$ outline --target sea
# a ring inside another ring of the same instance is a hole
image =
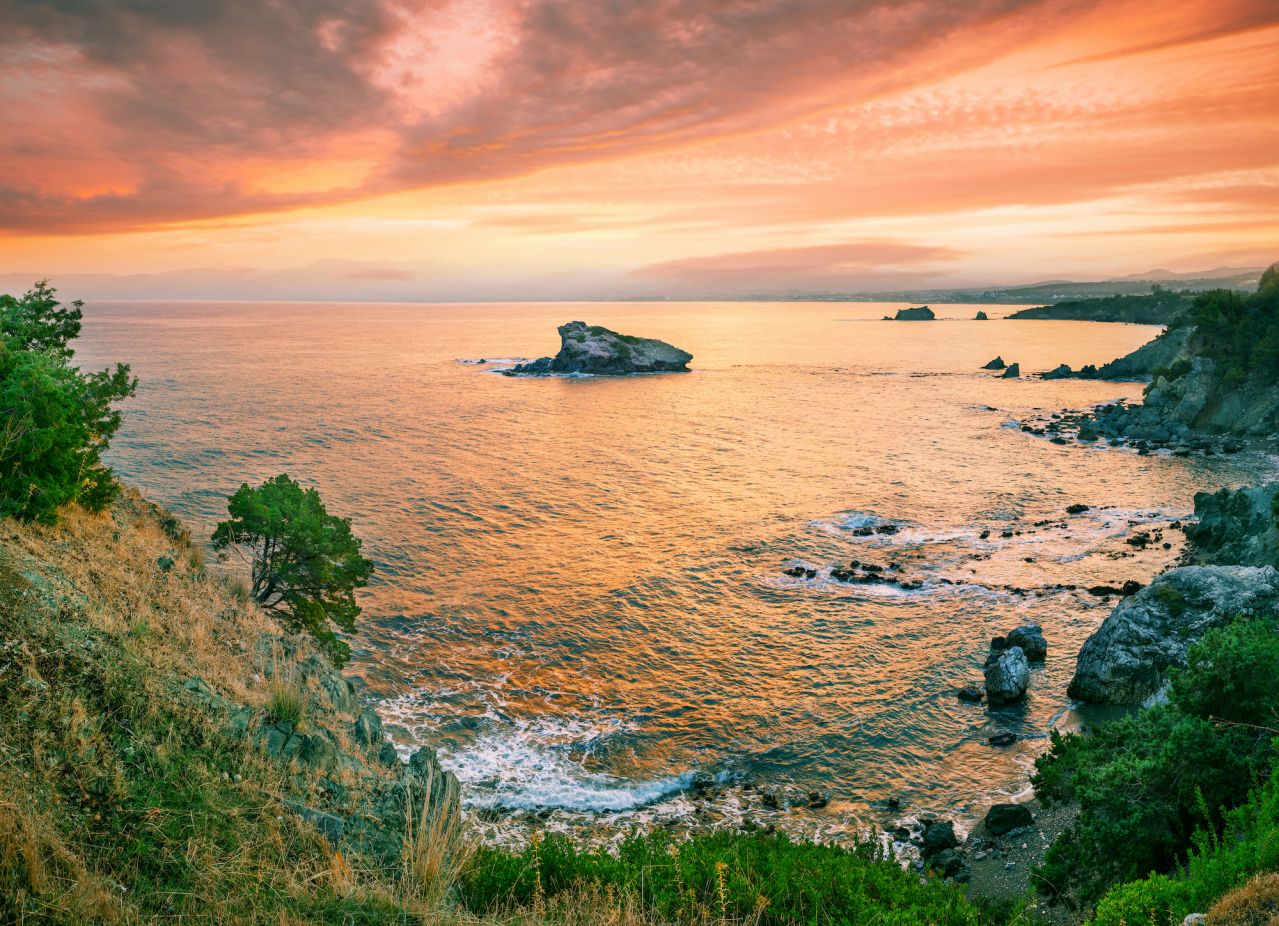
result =
[[[141,382],[107,457],[124,479],[186,519],[197,539],[208,537],[236,487],[282,473],[319,488],[330,511],[350,518],[377,573],[365,592],[350,672],[362,677],[400,753],[430,745],[462,782],[466,808],[487,841],[516,845],[536,829],[609,844],[639,829],[771,828],[835,842],[876,836],[926,812],[972,822],[990,803],[1026,795],[1029,776],[1053,729],[1074,730],[1102,719],[1065,695],[1079,647],[1117,602],[1086,589],[1149,579],[1175,561],[1195,493],[1274,476],[1277,460],[1260,452],[1203,457],[1054,442],[1020,431],[1024,419],[1141,395],[1141,384],[1038,379],[1034,372],[1113,360],[1159,333],[1150,326],[1005,318],[1016,306],[939,305],[931,322],[883,321],[904,304],[817,302],[452,304],[105,302],[88,304],[77,359],[86,368],[127,361]],[[576,319],[670,342],[694,354],[690,373],[622,377],[502,377],[513,361],[555,353],[557,325]],[[1050,649],[1023,704],[994,709],[957,700],[956,687],[979,680],[990,639],[1026,622],[1041,624]],[[845,583],[829,575],[853,561],[894,581]],[[980,369],[997,354],[1024,372],[1017,380]],[[1000,732],[1018,736],[1012,747],[988,744]]]

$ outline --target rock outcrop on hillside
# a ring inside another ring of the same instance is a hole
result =
[[[693,358],[691,354],[660,340],[624,335],[600,326],[590,326],[580,321],[573,321],[559,327],[558,332],[561,338],[561,348],[554,358],[544,358],[518,365],[506,371],[504,375],[518,376],[562,374],[621,375],[663,372],[687,372],[687,365]]]
[[[1264,437],[1279,432],[1279,389],[1272,385],[1227,384],[1218,376],[1214,362],[1204,357],[1184,355],[1174,362],[1172,372],[1159,376],[1147,390],[1143,403],[1139,405],[1116,404],[1102,407],[1093,414],[1096,429],[1102,436],[1169,444],[1184,442],[1198,436]]]
[[[1185,665],[1187,650],[1211,628],[1222,626],[1240,617],[1272,615],[1279,604],[1279,573],[1271,566],[1188,566],[1168,571],[1132,596],[1123,600],[1081,648],[1068,694],[1073,698],[1094,703],[1135,705],[1149,702],[1162,694],[1168,682],[1168,669]]]
[[[1204,564],[1265,566],[1279,564],[1279,511],[1276,500],[1279,495],[1279,483],[1270,483],[1263,486],[1221,490],[1215,493],[1201,492],[1194,497],[1197,523],[1187,524],[1185,531],[1188,542],[1186,557],[1190,562]]]

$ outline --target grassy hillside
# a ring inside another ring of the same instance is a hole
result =
[[[451,924],[660,924],[924,923],[974,926],[982,920],[957,887],[909,873],[869,847],[853,850],[793,843],[778,835],[719,833],[676,845],[661,835],[631,840],[620,858],[550,839],[514,855],[473,845],[459,811],[456,784],[424,749],[406,766],[386,743],[359,687],[333,670],[310,641],[286,636],[247,599],[238,581],[211,574],[175,518],[127,490],[102,514],[64,508],[57,526],[0,520],[0,924]]]
[[[207,575],[198,549],[188,544],[176,521],[130,492],[100,516],[69,508],[56,528],[0,520],[0,923],[415,923],[436,906],[439,858],[424,858],[419,870],[406,863],[401,849],[415,846],[407,819],[425,810],[437,833],[436,855],[455,850],[455,818],[422,801],[423,782],[438,770],[419,762],[419,776],[379,755],[380,742],[360,741],[361,700],[356,689],[326,667],[307,646],[282,638],[235,585]]]

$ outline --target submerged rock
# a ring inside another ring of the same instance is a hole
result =
[[[1069,365],[1063,363],[1053,369],[1042,374],[1042,378],[1048,380],[1070,378],[1075,375],[1072,369]]]
[[[1020,378],[1020,368],[1019,363],[1014,362],[1005,369],[1001,377],[1005,379],[1010,378]]]
[[[1279,603],[1279,573],[1273,567],[1219,566],[1187,566],[1167,572],[1119,604],[1081,648],[1074,676],[1067,691],[1070,697],[1095,703],[1138,704],[1148,702],[1160,695],[1167,684],[1169,668],[1185,666],[1187,649],[1213,627],[1223,626],[1239,616],[1270,615]]]
[[[988,316],[985,311],[979,310],[976,315],[974,320],[988,320]]]
[[[891,320],[908,320],[912,321],[923,320],[934,320],[936,316],[934,312],[927,306],[899,309]]]
[[[1013,646],[1002,652],[992,654],[985,665],[985,690],[990,704],[1001,704],[1013,702],[1021,698],[1025,693],[1029,683],[1029,661],[1020,646]]]
[[[513,367],[506,375],[540,375],[577,373],[600,375],[621,375],[656,372],[687,372],[687,364],[693,359],[691,354],[660,340],[624,335],[600,326],[590,326],[580,321],[573,321],[559,327],[558,332],[561,338],[561,348],[554,358],[543,358]]]

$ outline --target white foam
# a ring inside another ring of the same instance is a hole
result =
[[[592,748],[606,737],[624,731],[625,725],[617,721],[593,722],[571,718],[540,718],[529,721],[515,721],[484,733],[456,751],[440,750],[441,765],[455,773],[464,785],[467,806],[533,811],[549,809],[599,813],[628,811],[654,803],[691,786],[693,773],[635,781],[587,769],[584,764]]]

